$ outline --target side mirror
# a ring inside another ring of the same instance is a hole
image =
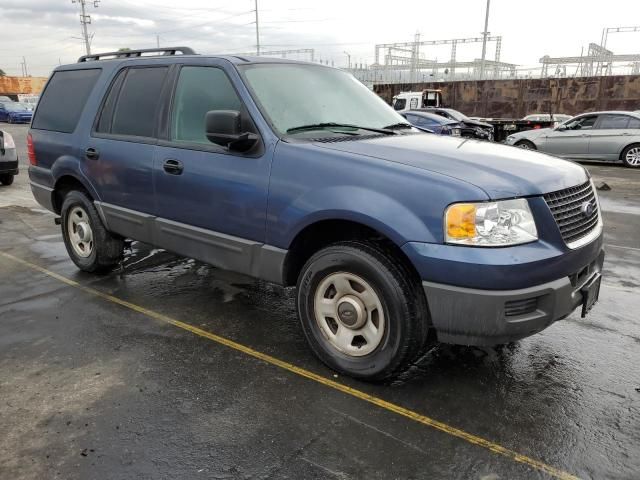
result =
[[[242,120],[240,112],[231,110],[214,110],[206,113],[205,118],[205,130],[208,140],[218,145],[226,147],[230,150],[241,152],[245,152],[251,149],[258,141],[258,135],[248,132],[242,132]]]
[[[568,128],[564,125],[563,124],[559,125],[556,129],[558,131],[566,131],[567,129]]]

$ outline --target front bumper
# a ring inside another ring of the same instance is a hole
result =
[[[539,332],[554,322],[567,316],[582,303],[581,288],[595,275],[601,273],[605,252],[601,250],[597,258],[571,275],[531,287],[514,290],[485,290],[460,287],[424,281],[423,286],[429,307],[433,326],[437,333],[439,342],[469,345],[491,345],[507,343]]]
[[[18,160],[7,161],[2,159],[2,156],[0,156],[0,174],[6,174],[17,175],[19,172]]]

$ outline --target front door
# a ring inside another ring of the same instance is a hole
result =
[[[221,66],[187,65],[181,68],[177,78],[169,121],[168,139],[159,143],[155,157],[153,171],[156,200],[156,244],[224,268],[242,272],[250,268],[251,257],[264,241],[268,187],[272,150],[262,144],[245,154],[230,151],[209,141],[205,131],[205,115],[210,110],[233,110],[241,112],[243,120],[243,130],[257,132],[256,128],[229,77]]]
[[[568,127],[564,130],[556,128],[551,130],[543,136],[543,140],[539,145],[542,151],[556,155],[569,158],[587,158],[589,149],[589,134],[593,128],[597,119],[597,115],[587,115],[579,118],[568,124],[563,124]]]

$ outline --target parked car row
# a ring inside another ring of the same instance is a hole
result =
[[[437,133],[448,135],[456,135],[456,130],[458,136],[469,138],[475,138],[483,140],[493,140],[493,128],[490,124],[471,119],[457,110],[446,108],[435,108],[430,107],[422,109],[411,110],[401,113],[412,125],[422,129],[427,129]]]

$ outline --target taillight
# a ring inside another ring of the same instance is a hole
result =
[[[31,165],[36,166],[37,164],[36,156],[32,137],[31,133],[29,133],[27,137],[27,153],[29,161]]]

